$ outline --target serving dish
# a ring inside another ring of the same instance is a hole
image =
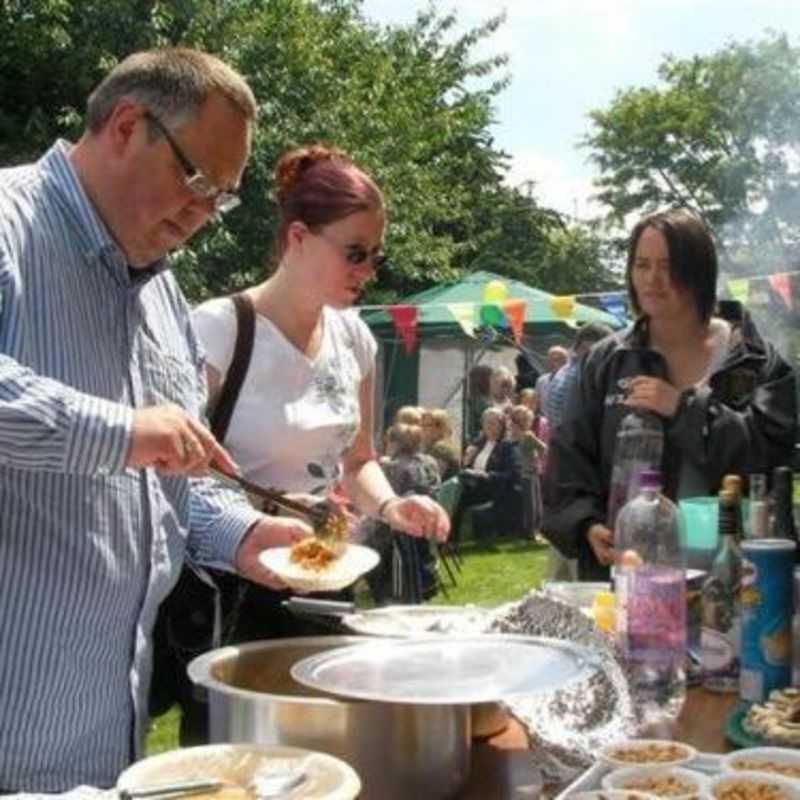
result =
[[[634,791],[671,800],[691,800],[702,796],[707,790],[708,778],[700,772],[683,767],[658,765],[660,766],[639,766],[614,769],[601,779],[602,788],[629,791]]]
[[[769,774],[778,774],[795,781],[800,781],[800,751],[794,749],[781,747],[754,747],[739,750],[724,756],[722,760],[722,771],[739,771],[762,772]]]
[[[770,775],[760,772],[737,771],[723,773],[709,779],[708,786],[708,791],[713,800],[800,800],[800,789],[796,783],[779,775]]]
[[[687,764],[698,758],[696,749],[687,744],[670,740],[658,739],[632,739],[623,742],[606,745],[598,753],[599,760],[611,767],[620,768],[638,766],[678,766]]]

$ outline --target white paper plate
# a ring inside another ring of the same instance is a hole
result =
[[[361,783],[356,772],[346,762],[327,754],[294,747],[230,744],[193,747],[166,752],[140,761],[127,768],[118,779],[116,790],[130,790],[173,781],[201,779],[222,780],[243,788],[247,787],[254,774],[261,770],[268,774],[272,770],[303,768],[306,776],[301,784],[280,796],[287,800],[354,800],[361,792]]]
[[[374,568],[380,560],[379,554],[371,548],[359,545],[349,544],[342,555],[332,561],[325,569],[319,570],[308,569],[290,560],[291,549],[287,547],[273,548],[262,551],[259,556],[260,563],[279,577],[292,589],[303,591],[334,591],[345,588],[353,583],[360,577]]]

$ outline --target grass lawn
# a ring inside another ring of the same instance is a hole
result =
[[[477,605],[492,607],[521,597],[532,589],[539,586],[544,577],[547,559],[547,547],[528,539],[513,539],[499,538],[492,541],[465,541],[461,547],[463,563],[457,586],[446,585],[448,598],[441,592],[432,599],[431,603],[461,605],[471,603]],[[178,712],[174,709],[152,722],[147,742],[147,751],[149,755],[178,747]]]

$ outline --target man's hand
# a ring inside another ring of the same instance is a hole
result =
[[[615,561],[615,551],[613,545],[613,535],[609,528],[599,523],[595,523],[588,529],[587,536],[590,545],[599,563],[605,566],[609,566]]]
[[[439,541],[446,541],[450,531],[450,522],[447,514],[441,506],[430,498],[422,495],[412,495],[403,497],[397,497],[388,502],[383,512],[383,520],[393,529],[418,537],[434,538]]]
[[[624,402],[627,406],[655,412],[668,419],[674,416],[680,401],[680,392],[671,384],[659,378],[644,376],[637,376],[631,380],[627,396]]]
[[[132,439],[126,466],[136,468],[153,467],[165,473],[200,475],[204,473],[211,463],[215,463],[225,472],[238,473],[238,467],[228,453],[202,424],[177,405],[166,404],[138,410],[134,412]]]
[[[311,535],[313,531],[308,524],[295,518],[264,516],[259,522],[252,526],[240,544],[236,555],[235,566],[241,576],[276,590],[286,589],[286,585],[273,573],[260,564],[258,556],[265,549],[276,547],[289,546]]]

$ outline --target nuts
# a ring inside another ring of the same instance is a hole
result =
[[[779,786],[766,779],[762,781],[746,780],[731,780],[713,789],[713,796],[718,800],[787,800],[787,793]]]
[[[670,774],[659,774],[655,775],[632,778],[624,783],[624,789],[643,792],[663,797],[671,797],[686,796],[697,791],[697,786],[684,781]]]
[[[766,759],[752,758],[743,758],[732,761],[732,766],[737,770],[750,770],[762,772],[771,772],[793,778],[800,778],[800,765],[795,765],[786,763],[782,763]]]
[[[670,763],[685,760],[687,756],[687,749],[679,744],[669,744],[650,743],[640,746],[621,747],[610,751],[608,755],[614,760],[631,764],[662,763]]]

